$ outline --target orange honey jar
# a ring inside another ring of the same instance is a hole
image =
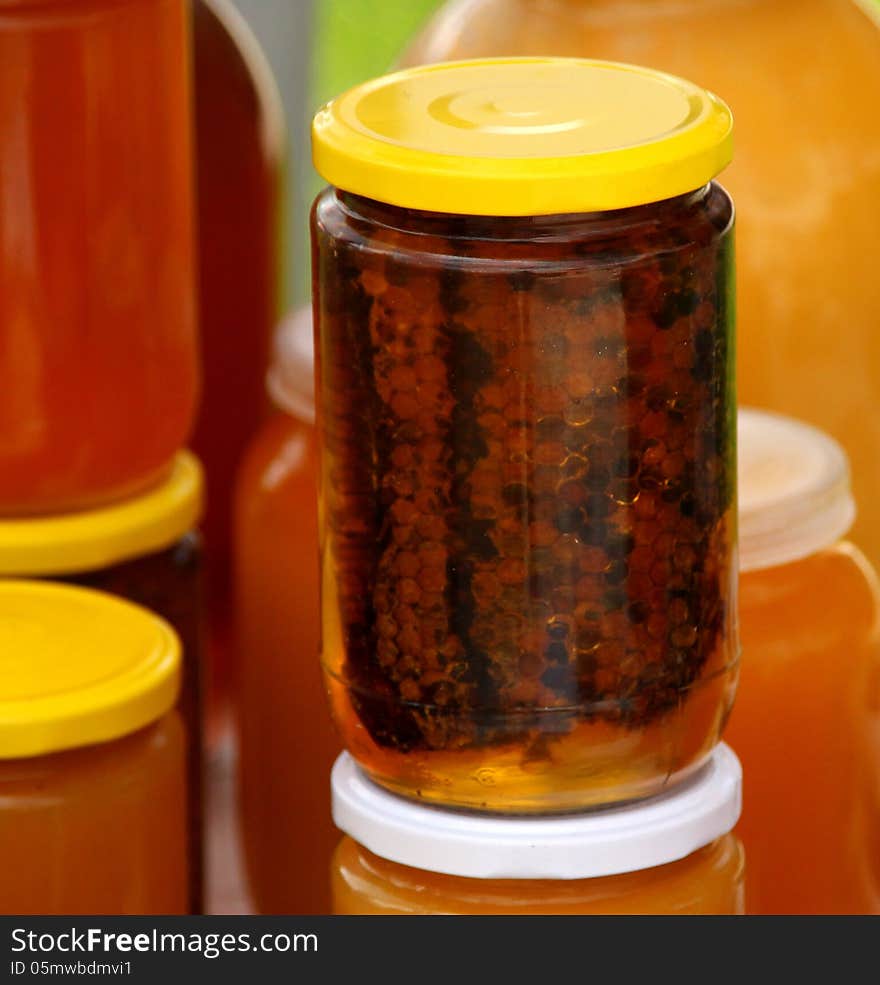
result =
[[[185,914],[188,896],[185,748],[181,724],[174,709],[180,677],[180,643],[168,624],[140,607],[94,590],[48,583],[0,580],[0,871],[0,914]]]
[[[197,400],[197,354],[187,3],[183,0],[0,0],[0,380],[0,515],[66,512],[134,495],[167,475],[175,452],[186,443]]]
[[[847,535],[855,516],[847,459],[841,447],[825,433],[791,418],[744,408],[739,416],[740,613],[743,645],[740,690],[725,736],[742,759],[745,772],[745,808],[738,828],[749,857],[747,904],[750,913],[855,914],[880,913],[880,619],[880,586],[875,570]]]

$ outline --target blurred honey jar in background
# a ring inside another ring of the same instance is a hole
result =
[[[239,644],[235,694],[239,732],[240,817],[251,893],[260,913],[330,913],[327,873],[337,836],[331,821],[327,777],[341,744],[331,723],[318,661],[320,624],[317,497],[318,458],[315,419],[312,315],[310,307],[289,318],[278,331],[275,360],[268,376],[268,392],[275,410],[251,445],[240,474],[236,494],[236,596]]]
[[[739,415],[740,614],[743,652],[738,696],[725,737],[742,759],[745,776],[744,812],[738,829],[748,855],[747,906],[749,913],[855,914],[880,913],[880,591],[875,571],[858,548],[845,539],[854,519],[848,464],[842,448],[824,433],[791,418],[745,409]]]
[[[186,912],[188,900],[185,742],[180,720],[175,709],[180,670],[180,643],[166,622],[139,607],[93,590],[49,583],[0,580],[0,913],[9,914],[177,914]]]
[[[197,529],[202,510],[203,488],[202,472],[198,460],[187,451],[177,454],[168,479],[143,495],[108,506],[65,515],[0,520],[0,588],[6,579],[25,578],[49,579],[97,589],[132,601],[160,616],[172,626],[182,644],[182,686],[178,708],[182,720],[173,727],[187,759],[187,796],[189,827],[190,912],[200,912],[202,892],[201,877],[202,828],[201,709],[201,604],[200,571],[201,539]]]
[[[204,465],[207,491],[205,519],[206,585],[210,615],[208,626],[215,705],[224,705],[229,695],[233,618],[231,577],[232,501],[236,474],[246,448],[268,411],[264,382],[270,359],[272,334],[279,317],[281,234],[280,225],[285,126],[279,93],[264,55],[249,26],[230,0],[197,0],[192,4],[196,143],[196,194],[198,223],[199,312],[203,385],[192,446]]]
[[[356,87],[318,112],[313,129],[314,164],[331,186],[316,199],[312,222],[322,455],[322,660],[342,741],[375,781],[400,794],[448,806],[507,813],[563,812],[653,795],[687,777],[711,756],[734,696],[738,650],[735,603],[735,478],[733,392],[733,204],[714,179],[731,155],[731,114],[719,99],[686,81],[634,66],[574,59],[525,58],[476,61],[397,73]]]
[[[94,0],[49,4],[35,0],[1,0],[0,7],[0,364],[0,515],[65,512],[131,496],[162,480],[189,435],[197,397],[197,350],[187,3],[183,0]]]
[[[334,820],[346,834],[336,852],[332,872],[334,914],[577,915],[626,914],[742,914],[744,857],[741,844],[731,831],[739,815],[741,774],[737,758],[721,744],[700,772],[673,791],[638,803],[562,817],[524,818],[464,814],[407,801],[379,788],[366,778],[347,753],[339,758],[332,775]]]
[[[880,279],[876,275],[877,217],[880,213],[880,112],[880,5],[874,0],[450,0],[405,54],[404,64],[490,56],[567,55],[640,63],[683,76],[720,94],[732,107],[736,123],[736,154],[722,181],[737,205],[737,281],[739,396],[743,402],[796,416],[822,427],[843,443],[853,463],[853,485],[859,503],[880,503],[880,414],[865,414],[865,408],[880,406]],[[856,521],[855,538],[876,564],[880,562],[880,511],[864,508]]]

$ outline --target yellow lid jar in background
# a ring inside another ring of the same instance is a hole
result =
[[[203,506],[203,473],[198,459],[189,452],[178,452],[167,479],[143,495],[100,508],[53,516],[0,519],[0,580],[12,578],[49,579],[99,589],[148,608],[172,625],[183,644],[183,681],[179,704],[187,751],[190,834],[191,912],[200,912],[202,896],[201,728],[202,724],[201,621],[201,539],[197,530]]]
[[[313,126],[314,164],[332,186],[318,198],[313,213],[315,311],[319,341],[319,413],[323,442],[323,660],[336,718],[347,746],[375,780],[404,795],[488,811],[555,812],[646,796],[680,781],[707,759],[733,700],[737,651],[734,597],[733,206],[714,178],[731,158],[732,114],[716,96],[684,80],[636,66],[588,60],[518,58],[452,63],[402,72],[358,86],[319,111]]]
[[[181,724],[174,709],[180,682],[180,641],[168,623],[140,607],[97,591],[48,583],[0,580],[0,870],[0,912],[9,914],[112,913],[186,913],[188,895],[185,749]]]

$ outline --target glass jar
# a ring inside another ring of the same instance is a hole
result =
[[[400,800],[370,783],[347,756],[342,756],[333,771],[334,818],[346,834],[336,852],[332,872],[334,913],[350,915],[463,915],[738,914],[743,912],[744,857],[742,847],[731,831],[739,815],[741,774],[737,758],[722,744],[694,780],[660,797],[607,812],[597,811],[560,818],[517,819],[465,815]]]
[[[188,896],[185,751],[183,731],[174,706],[179,685],[180,644],[170,625],[143,609],[100,592],[44,582],[0,581],[0,863],[0,914],[173,914],[186,912]]]
[[[855,516],[847,460],[841,448],[825,434],[794,419],[743,409],[739,419],[740,509],[740,607],[743,649],[741,687],[726,736],[742,758],[746,777],[745,811],[738,829],[748,852],[747,909],[753,913],[853,914],[880,913],[880,853],[877,840],[880,802],[880,596],[877,575],[858,548],[845,538]]]
[[[716,98],[684,81],[628,66],[561,59],[516,59],[468,63],[397,74],[353,90],[318,114],[314,131],[315,165],[333,186],[317,199],[313,215],[315,308],[320,340],[320,417],[323,441],[323,659],[335,715],[346,745],[375,780],[400,793],[463,808],[519,812],[563,811],[655,794],[699,767],[716,742],[732,701],[738,652],[734,608],[732,204],[711,179],[729,157],[730,113]]]
[[[279,316],[282,176],[286,128],[279,93],[259,43],[231,0],[197,0],[193,5],[193,28],[200,327],[203,377],[202,397],[192,443],[205,468],[207,494],[204,523],[207,575],[209,648],[216,705],[228,701],[234,610],[231,602],[232,502],[236,474],[249,442],[267,415],[264,382],[270,359],[271,338]]]
[[[737,205],[737,280],[739,399],[804,419],[826,429],[845,447],[853,463],[853,486],[859,503],[880,502],[880,415],[863,412],[880,404],[880,376],[872,369],[880,363],[880,279],[876,275],[877,217],[880,213],[880,170],[864,148],[880,146],[880,4],[875,0],[450,0],[404,56],[404,64],[488,56],[547,55],[587,56],[647,64],[694,80],[724,95],[736,114],[736,157],[724,180]],[[880,510],[863,509],[857,519],[853,535],[875,564],[880,563]]]
[[[240,814],[251,893],[260,913],[325,914],[331,912],[327,874],[337,836],[331,822],[327,777],[341,745],[330,721],[318,662],[320,626],[317,499],[318,448],[315,429],[313,332],[310,308],[290,317],[278,333],[276,357],[268,378],[270,396],[276,411],[253,442],[242,467],[237,488],[236,565],[239,656],[236,693],[238,706]]]
[[[0,355],[0,433],[0,515],[64,512],[131,496],[161,479],[188,435],[194,413],[197,376],[186,4],[183,0],[87,0],[49,5],[38,0],[0,0],[0,174]]]
[[[202,472],[197,458],[186,452],[176,455],[169,479],[145,495],[108,507],[53,517],[0,520],[0,583],[9,578],[43,578],[101,590],[137,603],[162,617],[174,628],[183,644],[182,685],[178,707],[183,722],[188,769],[187,788],[190,835],[191,913],[202,912],[202,872],[201,637],[200,536],[196,529],[202,511]]]

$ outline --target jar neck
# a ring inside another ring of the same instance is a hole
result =
[[[714,181],[691,192],[669,199],[617,210],[530,216],[477,216],[430,212],[390,205],[340,190],[336,193],[339,204],[352,220],[406,234],[447,237],[467,240],[525,242],[564,240],[620,232],[648,225],[661,225],[672,219],[703,210],[715,185]]]

